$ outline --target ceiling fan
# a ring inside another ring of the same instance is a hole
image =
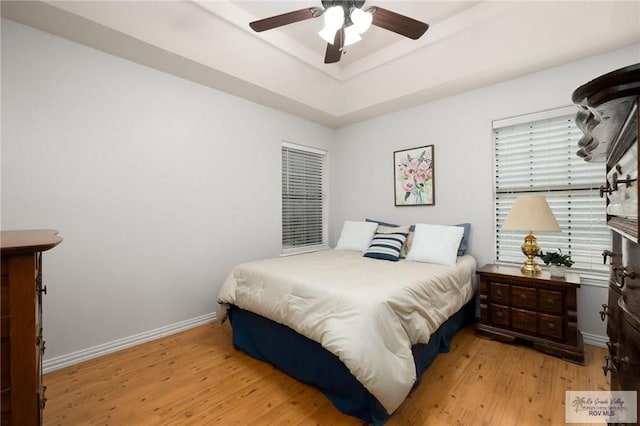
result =
[[[359,41],[363,33],[372,25],[377,26],[415,40],[421,37],[430,25],[417,20],[377,6],[372,6],[362,10],[365,0],[321,0],[323,8],[317,7],[310,7],[254,21],[249,24],[254,31],[259,32],[302,21],[313,18],[317,18],[324,15],[325,26],[318,34],[328,42],[324,62],[328,64],[338,62],[345,51],[344,47]]]

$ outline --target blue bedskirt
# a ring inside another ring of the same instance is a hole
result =
[[[320,344],[305,337],[285,326],[248,311],[232,306],[229,315],[233,331],[233,343],[235,347],[254,357],[268,362],[294,378],[315,387],[325,394],[340,411],[375,425],[381,425],[388,419],[389,415],[376,399],[355,378],[337,357],[325,349]],[[416,366],[417,386],[423,373],[431,364],[439,353],[449,352],[452,336],[465,325],[475,320],[475,299],[472,300],[445,322],[432,336],[428,344],[416,344],[412,350]]]

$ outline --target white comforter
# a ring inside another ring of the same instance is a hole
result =
[[[458,257],[456,267],[408,261],[391,262],[363,257],[362,253],[343,250],[328,250],[307,254],[256,261],[239,265],[231,271],[224,283],[218,297],[223,318],[230,303],[282,324],[317,342],[340,359],[369,392],[376,397],[389,414],[393,413],[407,396],[416,379],[411,346],[418,343],[427,343],[431,334],[450,316],[472,298],[474,292],[473,279],[476,267],[475,259],[470,256]]]

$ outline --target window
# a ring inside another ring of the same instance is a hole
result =
[[[326,151],[283,142],[282,147],[282,242],[283,254],[296,253],[315,250],[327,247],[327,207],[325,166],[326,160]]]
[[[605,163],[588,163],[576,155],[577,144],[582,135],[574,120],[576,110],[572,106],[551,111],[497,121],[493,123],[495,142],[495,196],[496,262],[521,263],[525,260],[520,248],[525,234],[519,232],[502,230],[502,226],[515,198],[521,194],[543,195],[547,200],[562,230],[560,233],[535,233],[542,251],[562,249],[562,253],[571,255],[574,262],[573,269],[582,274],[583,282],[606,286],[607,266],[603,264],[601,252],[610,247],[610,234],[606,225],[606,202],[599,195],[599,187],[605,175]]]

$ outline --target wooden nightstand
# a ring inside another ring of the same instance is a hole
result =
[[[532,342],[537,350],[560,357],[575,363],[584,364],[584,352],[582,335],[577,326],[577,310],[576,291],[580,286],[579,274],[569,272],[565,278],[551,277],[546,270],[535,276],[523,274],[519,268],[487,264],[477,271],[480,281],[480,318],[477,328],[477,335],[512,343],[517,338]]]

